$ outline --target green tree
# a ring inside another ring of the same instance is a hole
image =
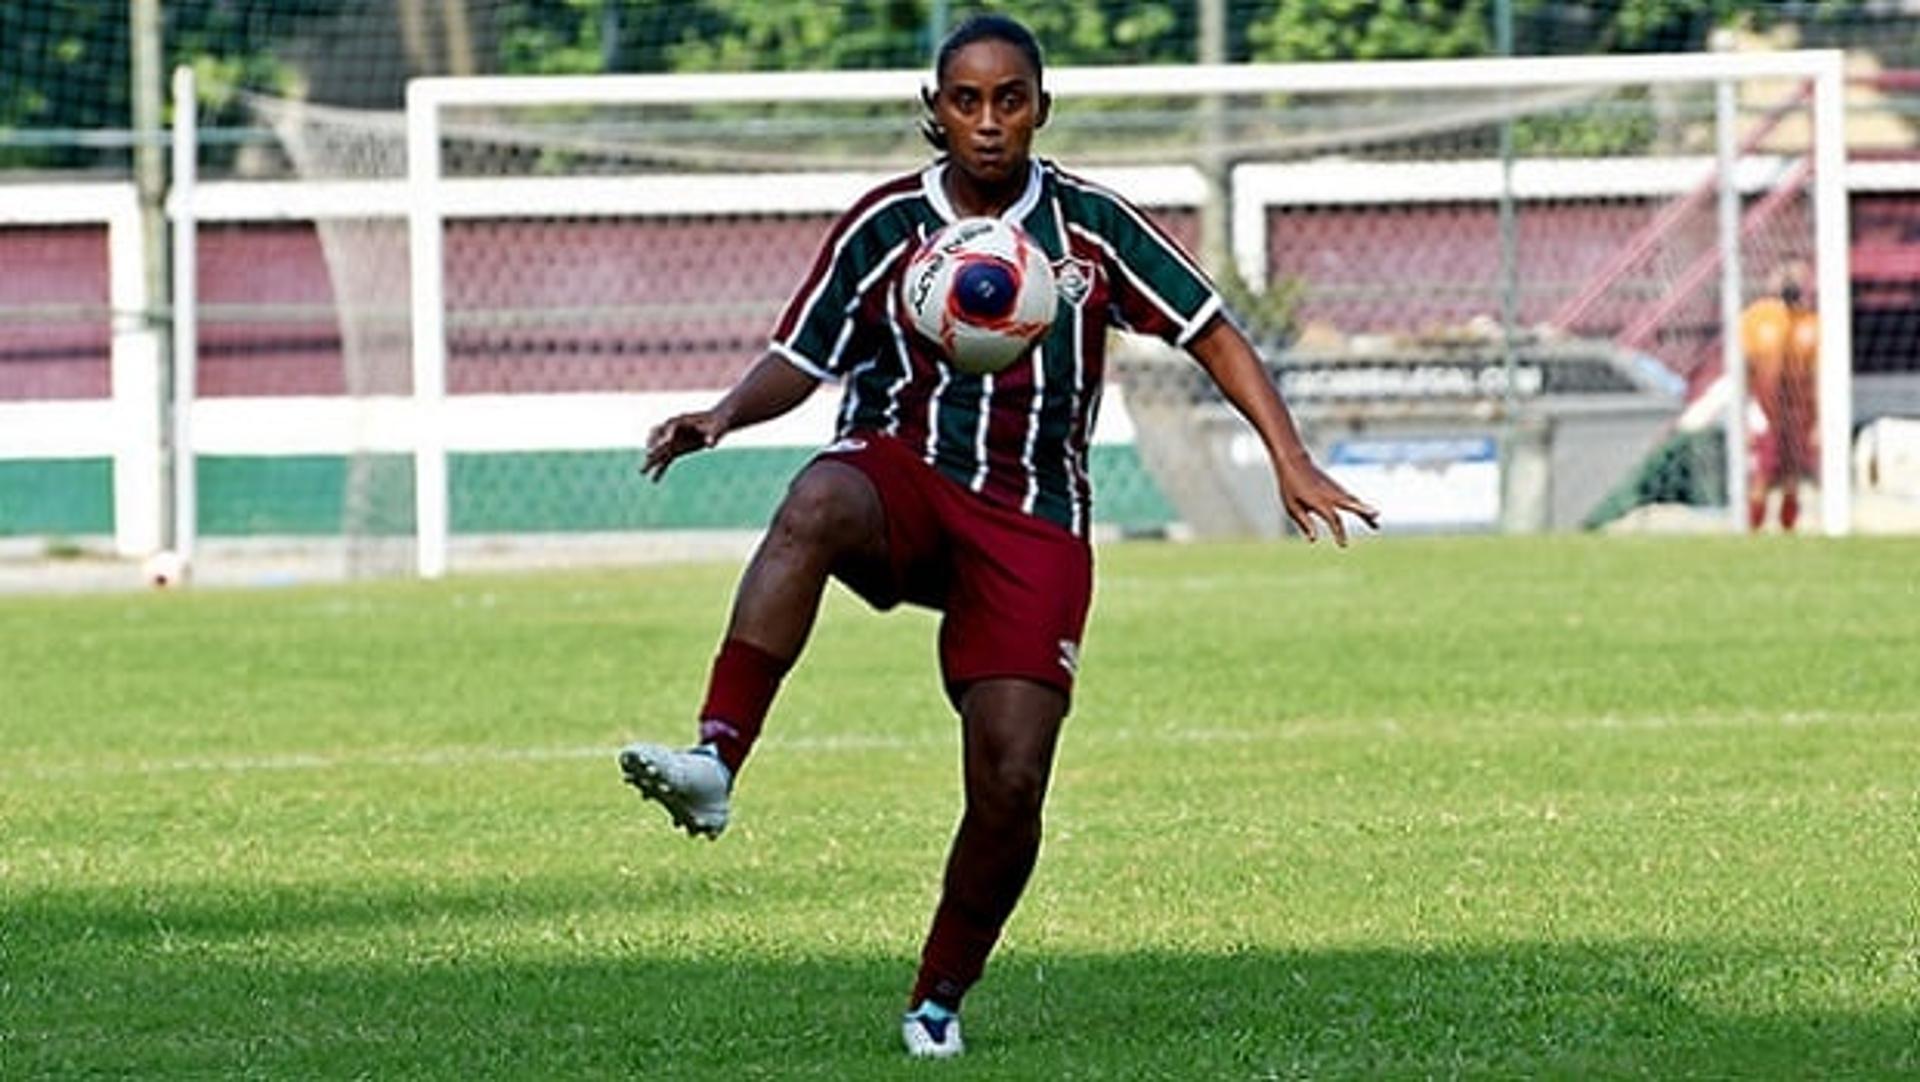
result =
[[[1050,65],[1099,65],[1192,62],[1195,55],[1195,35],[1191,15],[1194,2],[1111,2],[1107,0],[1074,0],[1058,2],[1028,0],[1024,2],[982,5],[1016,17],[1029,26],[1045,47]]]
[[[129,62],[125,9],[103,4],[69,4],[53,7],[36,3],[0,3],[0,140],[0,165],[13,168],[70,167],[90,164],[97,151],[55,141],[55,129],[91,131],[126,127],[129,113],[126,73]]]
[[[1276,6],[1251,22],[1246,33],[1254,59],[1272,61],[1306,61],[1444,58],[1484,55],[1492,50],[1491,21],[1485,0],[1387,0],[1373,3],[1362,0],[1296,0]]]
[[[911,66],[918,55],[926,19],[920,4],[909,0],[859,0],[838,4],[820,4],[810,0],[702,0],[695,11],[683,12],[701,32],[682,32],[665,57],[675,70],[804,70],[810,68],[852,69]]]

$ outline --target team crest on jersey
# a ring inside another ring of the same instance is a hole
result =
[[[1057,293],[1075,307],[1080,307],[1092,290],[1094,269],[1091,262],[1070,256],[1052,263]]]

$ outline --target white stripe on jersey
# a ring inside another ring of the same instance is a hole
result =
[[[862,300],[874,283],[888,274],[897,260],[913,243],[910,237],[888,251],[878,262],[877,267],[857,284],[854,294],[845,307],[845,314],[840,331],[826,364],[828,370],[837,369],[841,363],[845,347],[852,337],[857,324],[855,314]]]
[[[899,408],[900,396],[912,379],[912,360],[911,349],[900,320],[890,318],[886,321],[895,344],[895,356],[899,363],[899,377],[887,388],[884,433],[897,437],[900,424]],[[917,249],[918,244],[924,242],[927,229],[917,225],[907,243]]]
[[[1219,294],[1215,293],[1206,301],[1196,313],[1191,324],[1176,338],[1175,345],[1184,348],[1205,328],[1214,316],[1222,310],[1223,302]]]
[[[1040,427],[1042,408],[1045,400],[1046,378],[1046,355],[1044,343],[1036,346],[1032,352],[1032,393],[1029,410],[1028,423],[1021,460],[1026,480],[1026,491],[1020,506],[1025,513],[1032,514],[1036,503],[1038,491],[1038,476],[1034,454]]]
[[[1109,242],[1098,233],[1076,223],[1071,226],[1072,230],[1099,247],[1111,257],[1112,261],[1135,287],[1166,315],[1170,322],[1180,328],[1183,336],[1192,329],[1188,320],[1168,301],[1155,291],[1129,267]]]
[[[939,434],[938,418],[940,407],[940,399],[949,382],[949,371],[945,365],[938,366],[940,374],[938,382],[928,398],[927,417],[927,439],[923,458],[928,464],[936,463]]]
[[[918,242],[915,236],[909,236],[886,252],[878,262],[873,270],[857,284],[854,296],[844,309],[849,315],[857,309],[861,300],[876,281],[890,273],[894,263],[910,249],[916,246]]]
[[[1071,434],[1074,420],[1080,418],[1086,378],[1085,335],[1081,323],[1085,314],[1079,305],[1073,307],[1075,324],[1073,328],[1073,377],[1067,435],[1063,440],[1071,531],[1085,537],[1089,509],[1082,497],[1082,480],[1086,478],[1086,469]],[[1064,211],[1057,196],[1054,205],[1063,250],[1071,257],[1071,231],[1064,217]],[[1090,441],[1093,430],[1090,417],[1083,434]],[[1101,245],[1112,255],[1111,246]],[[1115,255],[1114,262],[1119,265],[1120,261]]]
[[[1101,197],[1112,203],[1128,217],[1164,251],[1185,267],[1195,278],[1210,283],[1210,278],[1190,260],[1180,246],[1166,238],[1160,229],[1142,216],[1130,200],[1101,185],[1081,178],[1070,177],[1055,169],[1055,177],[1058,182],[1087,193]]]
[[[846,246],[865,224],[879,213],[899,202],[921,198],[919,190],[908,190],[878,201],[858,219],[850,223],[835,243],[832,255],[806,300],[797,311],[791,334],[797,336],[805,328],[826,287],[835,278],[834,271],[844,254]],[[786,352],[797,355],[790,343],[777,343],[786,348]]]
[[[836,421],[836,435],[845,432],[851,424],[858,405],[858,394],[856,390],[859,380],[865,372],[877,366],[881,357],[877,355],[861,363],[846,375],[846,387]]]
[[[992,372],[982,376],[979,410],[979,423],[977,427],[975,451],[977,463],[975,474],[969,485],[971,491],[982,492],[987,477],[989,461],[987,443],[991,420],[991,402],[994,380]]]
[[[885,253],[873,270],[857,283],[853,296],[845,307],[846,315],[828,361],[829,369],[840,365],[847,344],[851,339],[857,324],[853,314],[874,283],[889,273],[895,262],[917,242],[912,238],[907,238]],[[845,377],[847,391],[843,396],[836,423],[841,431],[850,424],[859,404],[859,395],[855,389],[859,376],[877,365],[880,359],[877,355],[860,362]],[[830,379],[838,378],[808,363],[802,367]],[[789,348],[779,347],[791,360],[800,356]]]
[[[889,319],[889,327],[895,343],[895,354],[900,366],[899,376],[889,387],[887,391],[884,432],[889,435],[898,436],[900,421],[898,412],[901,394],[911,381],[912,369],[910,346],[899,321]]]
[[[1070,435],[1064,442],[1068,466],[1069,498],[1071,507],[1072,533],[1085,537],[1087,530],[1087,518],[1090,510],[1082,496],[1080,480],[1088,478],[1087,465],[1082,456],[1080,446]],[[1074,418],[1081,416],[1082,400],[1086,392],[1085,354],[1083,336],[1076,335],[1074,346],[1074,366],[1072,410],[1069,416],[1069,434]],[[1090,420],[1083,434],[1085,440],[1091,440],[1092,429]]]
[[[777,340],[769,343],[768,350],[807,375],[824,382],[835,382],[840,378]]]
[[[854,321],[850,318],[844,321],[827,360],[826,368],[831,371],[838,368],[847,343],[852,337],[855,327]]]

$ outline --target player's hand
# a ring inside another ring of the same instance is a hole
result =
[[[1281,499],[1286,513],[1308,542],[1318,540],[1317,519],[1324,523],[1338,545],[1344,547],[1348,540],[1342,513],[1351,514],[1366,523],[1369,528],[1378,530],[1380,511],[1352,494],[1309,459],[1285,465],[1280,472]]]
[[[674,416],[655,427],[648,435],[645,461],[640,471],[651,480],[658,482],[673,461],[681,456],[716,445],[728,427],[716,411],[708,410]]]

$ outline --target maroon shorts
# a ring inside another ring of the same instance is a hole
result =
[[[939,657],[949,697],[955,701],[968,683],[991,677],[1021,677],[1054,686],[1070,696],[1092,592],[1092,552],[1086,541],[1052,522],[990,503],[937,472],[900,440],[877,434],[863,434],[838,442],[821,453],[820,459],[854,465],[872,482],[884,507],[888,546],[887,566],[836,568],[835,575],[878,610],[906,601],[942,611]]]

